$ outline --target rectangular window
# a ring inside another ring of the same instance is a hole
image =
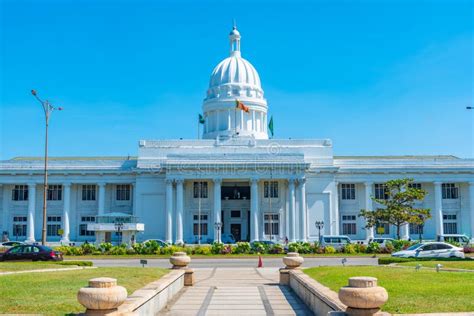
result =
[[[388,190],[385,184],[375,184],[375,198],[378,199],[388,199]]]
[[[355,200],[355,184],[341,184],[341,196],[342,200]]]
[[[278,181],[264,181],[264,198],[278,198]]]
[[[410,234],[416,235],[423,234],[423,226],[416,224],[409,223],[409,228]]]
[[[442,198],[445,199],[458,199],[458,189],[454,183],[443,183],[442,186]]]
[[[81,223],[79,226],[79,235],[82,236],[95,236],[95,232],[93,231],[88,231],[87,228],[87,223],[94,223],[95,221],[95,216],[82,216],[81,219]]]
[[[58,201],[62,200],[62,185],[48,185],[47,196],[47,200],[52,201]]]
[[[12,200],[15,201],[27,201],[28,199],[28,186],[26,185],[15,185],[12,191]]]
[[[231,218],[240,218],[241,216],[241,212],[238,210],[232,210],[231,213]]]
[[[82,200],[85,201],[95,201],[96,199],[96,185],[82,185]]]
[[[203,181],[199,182],[194,182],[193,185],[193,197],[196,198],[200,198],[208,198],[208,183]]]
[[[59,231],[61,228],[61,216],[48,216],[47,219],[48,222],[47,227],[47,236],[60,236]]]
[[[355,235],[357,234],[356,215],[342,215],[342,227],[343,235]]]
[[[196,236],[203,235],[207,235],[208,233],[208,215],[206,214],[201,214],[200,218],[202,219],[199,222],[199,216],[200,215],[196,214],[194,215],[193,216],[193,234]],[[199,225],[200,227],[200,232],[199,229]]]
[[[457,215],[455,214],[443,214],[443,226],[444,234],[457,234]]]
[[[27,223],[27,217],[25,216],[14,216],[13,219],[13,230],[12,230],[14,238],[15,237],[26,237],[27,230],[27,226],[26,221]]]
[[[385,235],[390,234],[390,225],[387,223],[380,223],[376,224],[376,233],[380,235]]]
[[[116,188],[116,200],[119,201],[129,201],[130,199],[131,186],[128,184],[123,184],[121,185],[117,185]]]
[[[279,214],[264,214],[264,230],[266,235],[276,236],[279,235]]]
[[[418,189],[421,190],[422,188],[421,183],[409,183],[408,186],[410,188]]]

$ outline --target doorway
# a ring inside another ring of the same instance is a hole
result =
[[[230,227],[231,233],[236,241],[241,241],[241,224],[231,224]]]

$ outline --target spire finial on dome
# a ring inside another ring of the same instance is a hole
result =
[[[240,57],[240,39],[241,37],[239,31],[237,30],[235,18],[233,21],[233,28],[229,35],[231,48],[230,51],[230,55]]]

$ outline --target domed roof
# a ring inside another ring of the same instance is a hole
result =
[[[207,99],[220,98],[218,97],[240,96],[244,95],[250,97],[263,98],[263,93],[259,76],[252,64],[245,59],[241,57],[240,46],[240,34],[235,25],[229,35],[230,43],[230,56],[221,61],[214,69],[210,78],[209,87],[207,95]]]
[[[246,60],[239,56],[235,55],[225,59],[218,64],[213,71],[210,79],[209,88],[213,88],[221,85],[230,84],[236,84],[253,88],[261,88],[260,78],[255,68]]]

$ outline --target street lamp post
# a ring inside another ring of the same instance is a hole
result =
[[[222,224],[221,222],[217,222],[213,225],[215,225],[215,229],[217,230],[218,236],[217,235],[218,239],[217,242],[220,243],[221,243],[221,232]]]
[[[323,229],[324,225],[324,221],[317,221],[316,220],[315,225],[318,230],[318,242],[320,242],[321,238],[321,230]]]
[[[62,110],[61,106],[57,108],[50,104],[48,100],[41,100],[38,96],[36,90],[31,90],[32,95],[40,102],[43,107],[45,115],[45,147],[44,170],[44,177],[43,200],[43,210],[42,237],[41,241],[42,245],[46,245],[47,223],[47,200],[48,178],[47,170],[48,164],[48,131],[49,121],[51,113],[55,110]]]

